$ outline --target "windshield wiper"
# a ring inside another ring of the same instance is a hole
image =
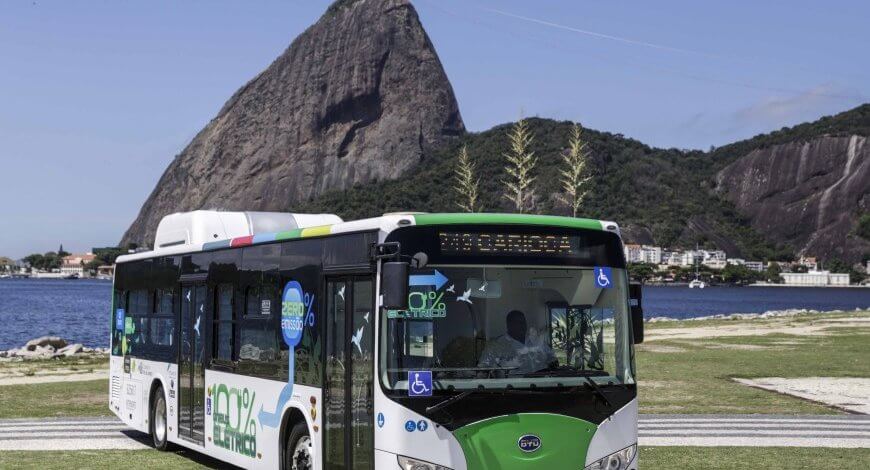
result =
[[[590,386],[603,401],[607,406],[607,407],[612,409],[614,407],[607,398],[603,391],[597,383],[588,375],[584,375],[583,377]]]
[[[470,395],[483,389],[482,385],[481,387],[466,390],[461,393],[426,408],[426,413],[433,413],[462,400]]]

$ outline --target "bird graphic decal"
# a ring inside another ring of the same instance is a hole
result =
[[[446,292],[455,293],[455,286],[456,285],[452,284],[446,289]]]
[[[471,289],[467,289],[469,290],[465,290],[462,296],[457,297],[456,301],[461,301],[466,302],[470,304],[472,304],[472,303],[471,299],[470,301]]]
[[[362,353],[361,344],[361,340],[363,335],[363,331],[365,326],[363,325],[357,330],[355,334],[352,335],[351,342],[356,346],[360,353],[361,355]]]

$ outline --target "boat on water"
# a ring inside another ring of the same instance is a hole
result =
[[[699,264],[696,258],[694,264],[695,270],[694,275],[694,279],[688,283],[688,288],[697,288],[702,289],[706,287],[706,283],[700,279],[699,268]],[[697,251],[697,245],[696,248]]]

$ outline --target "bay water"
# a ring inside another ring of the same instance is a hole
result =
[[[0,284],[0,351],[20,346],[30,339],[44,335],[55,335],[93,347],[108,347],[112,285],[110,281],[84,280],[1,279]],[[839,310],[870,309],[870,289],[861,288],[735,287],[709,287],[705,289],[690,289],[686,287],[651,287],[644,287],[644,309],[646,318],[667,317],[682,319],[734,313],[762,313],[766,311],[802,308],[822,311]]]

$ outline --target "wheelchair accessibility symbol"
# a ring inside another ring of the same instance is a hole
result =
[[[593,274],[595,281],[595,285],[599,288],[613,288],[612,277],[612,271],[610,267],[594,267]]]
[[[408,371],[408,395],[412,397],[427,396],[432,396],[432,371]]]

